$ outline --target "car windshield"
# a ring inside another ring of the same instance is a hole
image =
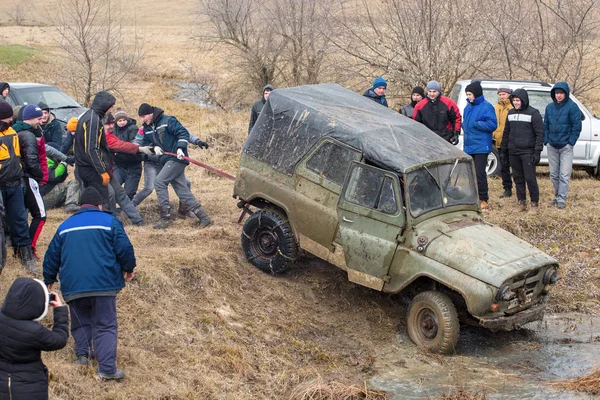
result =
[[[52,87],[41,86],[39,87],[19,88],[18,93],[19,99],[22,105],[35,104],[42,102],[46,103],[51,109],[75,107],[82,107],[77,102],[65,93],[56,88]]]
[[[408,174],[408,192],[411,216],[417,217],[427,212],[444,207],[448,207],[456,205],[472,205],[476,204],[476,192],[471,163],[467,161],[462,161],[456,160],[455,163],[444,164],[436,166],[429,166],[413,171]]]

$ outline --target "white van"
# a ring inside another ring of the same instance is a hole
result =
[[[497,90],[502,87],[514,89],[523,88],[528,92],[529,104],[540,111],[543,118],[546,106],[552,101],[550,94],[553,85],[545,82],[533,81],[505,80],[478,79],[458,81],[449,95],[457,104],[463,115],[467,101],[465,91],[467,85],[476,80],[481,81],[485,99],[493,105],[497,104],[498,99]],[[600,178],[599,160],[600,156],[600,118],[594,115],[571,94],[570,97],[580,108],[582,116],[582,131],[574,149],[574,155],[573,164],[574,168],[584,169],[594,177]],[[495,147],[488,158],[488,175],[499,175],[498,153]],[[540,164],[544,165],[548,164],[546,147],[543,148]],[[462,149],[462,135],[461,133],[460,145]]]

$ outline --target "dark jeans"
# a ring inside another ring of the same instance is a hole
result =
[[[81,180],[84,188],[93,187],[97,189],[100,194],[102,200],[102,204],[103,210],[110,211],[111,209],[111,204],[109,196],[108,186],[104,186],[102,183],[102,177],[98,174],[96,170],[92,168],[82,167],[76,168],[76,172]]]
[[[511,168],[510,157],[507,152],[502,155],[499,158],[500,165],[501,171],[502,185],[505,190],[512,190],[512,179],[510,169]]]
[[[29,234],[27,210],[25,206],[23,187],[20,183],[17,187],[4,187],[0,188],[1,191],[7,219],[13,246],[26,246],[31,244],[31,239]]]
[[[478,188],[479,200],[484,201],[488,201],[489,198],[488,193],[488,188],[487,175],[486,171],[487,165],[488,154],[472,154],[471,157],[473,158],[475,165],[476,176]]]
[[[510,163],[512,167],[515,183],[517,195],[517,199],[520,201],[526,201],[526,184],[528,188],[531,202],[535,203],[539,203],[539,190],[536,175],[536,166],[532,161],[533,154],[514,155],[510,154]]]
[[[97,296],[74,299],[68,303],[71,315],[71,333],[75,342],[75,353],[77,357],[84,356],[91,358],[95,357],[98,362],[98,370],[102,373],[112,374],[116,372],[117,340],[118,326],[115,296]]]
[[[138,189],[140,180],[142,173],[142,162],[131,166],[125,167],[118,167],[114,169],[113,174],[119,184],[124,186],[126,193],[129,199],[133,199]]]

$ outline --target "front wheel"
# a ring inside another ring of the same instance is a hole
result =
[[[298,251],[298,247],[291,227],[285,214],[273,209],[264,209],[253,214],[249,217],[244,225],[241,238],[242,246],[247,259],[249,261],[261,271],[273,274],[277,274],[283,272],[287,269],[289,263],[295,261]]]
[[[501,169],[500,165],[499,150],[494,146],[492,146],[492,151],[488,154],[486,170],[487,175],[491,177],[499,175]]]
[[[426,291],[415,296],[409,307],[407,321],[407,328],[410,339],[417,345],[425,348],[431,352],[435,353],[446,354],[453,352],[458,340],[459,334],[459,323],[457,311],[454,305],[448,296],[440,292],[434,291]]]

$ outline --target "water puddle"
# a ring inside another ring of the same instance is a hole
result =
[[[546,316],[543,322],[538,322],[527,325],[522,330],[510,332],[492,332],[484,329],[462,326],[456,355],[446,357],[428,354],[412,345],[407,335],[403,333],[398,336],[399,347],[386,354],[378,355],[374,368],[378,371],[386,371],[370,379],[370,384],[391,394],[392,399],[425,399],[449,393],[456,387],[474,390],[484,390],[490,399],[590,399],[598,397],[574,392],[567,392],[551,387],[549,383],[587,374],[600,363],[600,317],[575,314],[557,314]]]
[[[170,81],[170,83],[175,85],[180,88],[174,96],[175,100],[183,102],[190,102],[198,105],[204,108],[215,109],[208,94],[211,88],[210,84],[194,82]]]

